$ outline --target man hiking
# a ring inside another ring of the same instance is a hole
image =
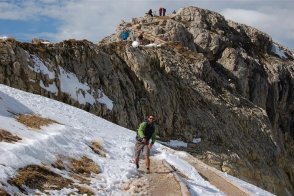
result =
[[[147,171],[146,173],[150,173],[150,157],[149,159],[150,154],[150,150],[156,139],[155,127],[154,122],[155,122],[155,118],[153,115],[149,115],[146,121],[142,122],[139,126],[136,138],[135,151],[135,163],[138,170],[139,166],[139,160],[141,151],[143,151],[145,158],[145,163]],[[151,142],[150,144],[150,140],[151,138]]]

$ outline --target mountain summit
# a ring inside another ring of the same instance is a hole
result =
[[[294,57],[292,51],[274,42],[270,36],[254,28],[227,20],[217,13],[195,7],[187,7],[179,10],[173,15],[135,18],[128,22],[122,22],[117,28],[116,34],[110,35],[97,44],[86,41],[69,40],[58,43],[39,42],[23,43],[10,39],[0,40],[0,82],[6,85],[61,101],[83,109],[135,131],[139,122],[148,114],[152,113],[158,116],[159,134],[162,141],[173,139],[182,140],[188,144],[180,149],[188,152],[215,168],[255,184],[271,192],[279,195],[294,194],[294,159]],[[144,36],[144,44],[133,48],[132,43],[142,32]],[[128,31],[130,35],[126,41],[121,41],[121,31]],[[196,144],[192,142],[196,138],[201,138],[201,142]]]

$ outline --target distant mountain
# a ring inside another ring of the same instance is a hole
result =
[[[268,35],[252,27],[226,20],[220,14],[195,7],[189,7],[178,10],[176,14],[160,17],[146,17],[135,18],[130,22],[122,22],[117,28],[116,34],[110,35],[97,44],[86,41],[69,40],[59,43],[50,43],[46,42],[22,43],[9,39],[0,40],[0,82],[9,86],[53,98],[83,109],[125,127],[135,130],[138,124],[147,114],[152,113],[158,116],[159,134],[162,140],[177,139],[188,143],[187,147],[181,148],[220,170],[255,184],[278,195],[294,194],[294,159],[294,61],[293,52],[277,43]],[[134,48],[131,43],[143,32],[143,45]],[[121,31],[129,31],[128,41],[121,41]],[[201,142],[196,144],[191,142],[196,138],[201,138]]]

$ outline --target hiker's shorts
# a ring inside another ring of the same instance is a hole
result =
[[[150,144],[141,143],[143,142],[136,141],[135,148],[135,157],[139,157],[142,150],[143,150],[143,154],[146,156],[149,156],[150,154],[150,150],[148,146]]]

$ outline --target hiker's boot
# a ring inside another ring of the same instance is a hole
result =
[[[150,174],[150,170],[151,169],[147,168],[146,173],[149,174]]]
[[[136,163],[136,168],[139,169],[139,163]]]

